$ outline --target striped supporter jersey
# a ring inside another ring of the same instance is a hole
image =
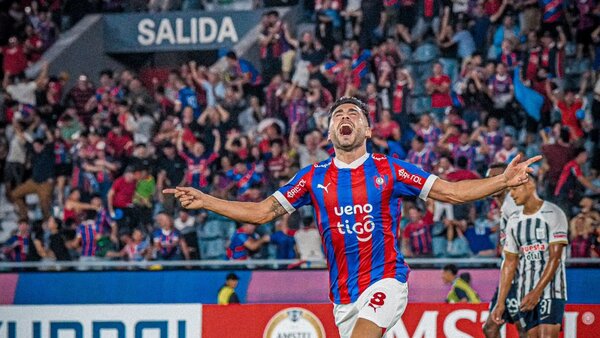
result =
[[[566,216],[560,208],[552,203],[545,201],[542,206],[535,214],[527,215],[520,212],[509,219],[506,231],[506,239],[504,250],[511,253],[519,254],[518,280],[517,296],[521,299],[535,288],[542,275],[550,256],[549,245],[553,243],[568,243],[567,231],[568,225]],[[566,250],[563,250],[561,261],[553,279],[546,287],[541,298],[567,299],[565,267]]]
[[[334,158],[303,168],[285,185],[277,191],[273,195],[290,214],[303,205],[313,205],[328,265],[330,281],[330,300],[336,304],[346,304],[354,302],[367,287],[384,278],[394,278],[401,282],[407,282],[409,269],[398,249],[397,230],[400,218],[400,204],[402,196],[415,196],[426,199],[433,184],[437,178],[411,164],[380,154],[366,154],[352,163],[346,164]]]
[[[81,251],[79,255],[89,257],[95,256],[97,248],[96,242],[100,236],[101,232],[99,228],[99,224],[92,220],[87,220],[79,224],[77,231],[76,236],[81,239]]]

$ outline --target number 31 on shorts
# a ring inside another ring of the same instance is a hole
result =
[[[374,312],[376,312],[378,308],[382,307],[384,305],[386,297],[387,297],[385,293],[381,292],[375,292],[370,300],[368,305],[374,309]]]

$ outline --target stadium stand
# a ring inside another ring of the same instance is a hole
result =
[[[260,23],[259,58],[252,61],[231,51],[220,52],[221,67],[208,67],[200,60],[189,60],[168,70],[150,67],[119,70],[107,69],[98,74],[49,73],[47,65],[32,79],[23,75],[26,68],[39,60],[63,31],[91,12],[187,10],[205,8],[202,1],[66,1],[0,1],[0,38],[3,80],[0,101],[0,227],[4,227],[0,259],[10,261],[206,260],[322,257],[322,253],[309,251],[321,245],[309,208],[274,223],[254,226],[235,223],[211,212],[184,212],[171,198],[161,195],[162,188],[185,184],[220,197],[249,201],[261,200],[287,181],[298,168],[334,155],[327,140],[328,106],[340,96],[358,96],[368,104],[374,133],[368,149],[404,159],[451,181],[484,176],[490,163],[511,161],[518,153],[530,157],[541,152],[546,158],[535,170],[540,182],[539,195],[560,205],[571,219],[569,256],[579,258],[600,257],[600,219],[598,198],[600,191],[600,5],[592,1],[553,1],[557,8],[543,7],[544,1],[496,0],[462,1],[423,0],[350,1],[332,0],[303,1],[303,22],[291,26],[274,10],[265,10]],[[401,226],[402,250],[408,257],[497,257],[499,206],[489,200],[458,206],[404,200]],[[248,238],[255,238],[251,249],[243,245]]]

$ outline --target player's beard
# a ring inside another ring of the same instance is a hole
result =
[[[338,127],[331,135],[331,139],[334,149],[343,151],[348,152],[355,150],[355,149],[364,145],[366,138],[366,132],[365,128],[354,128],[351,134],[346,136],[342,135]]]

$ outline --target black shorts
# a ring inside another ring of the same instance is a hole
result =
[[[552,325],[557,324],[562,324],[565,308],[566,300],[562,299],[541,299],[537,306],[531,311],[519,313],[520,317],[520,322],[523,328],[528,331],[542,324],[548,324]]]
[[[510,289],[506,299],[505,306],[505,311],[502,318],[505,322],[513,324],[519,320],[519,305],[520,303],[517,297],[517,285],[513,283]],[[499,289],[497,288],[492,299],[490,303],[490,312],[493,310],[497,302],[498,295]]]

